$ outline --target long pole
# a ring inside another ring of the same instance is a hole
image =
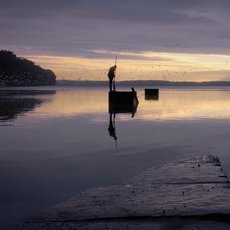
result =
[[[117,55],[115,58],[115,65],[117,65]],[[114,90],[115,88],[115,77],[113,80]]]

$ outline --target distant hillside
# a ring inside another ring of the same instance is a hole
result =
[[[230,86],[230,81],[217,81],[197,82],[189,82],[183,81],[185,82],[179,82],[155,80],[138,80],[134,81],[118,81],[116,82],[116,86],[122,86],[133,87],[138,86],[149,87],[168,86]],[[56,85],[63,86],[107,86],[108,88],[108,81],[80,81],[62,80],[57,80],[57,81]]]
[[[13,52],[4,50],[0,50],[0,87],[9,86],[40,86],[55,85],[56,81],[56,77],[54,73],[50,70],[46,70],[37,65],[36,65],[31,61],[24,58],[17,57]]]

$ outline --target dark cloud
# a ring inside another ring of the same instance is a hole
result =
[[[89,50],[96,49],[115,50],[142,51],[193,52],[218,53],[230,53],[229,42],[230,35],[229,31],[230,18],[229,14],[230,6],[230,0],[195,0],[191,1],[177,0],[163,0],[159,1],[147,0],[128,0],[124,1],[120,0],[65,0],[38,0],[0,0],[0,48],[10,48],[21,52],[30,53],[70,55],[90,55]]]

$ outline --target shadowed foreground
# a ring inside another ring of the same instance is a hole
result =
[[[42,212],[37,215],[26,219],[23,225],[17,227],[17,229],[119,229],[191,229],[230,229],[230,223],[228,222],[230,211],[230,185],[225,173],[222,169],[218,158],[209,155],[192,158],[169,164],[159,168],[152,168],[133,178],[126,185],[94,188],[76,195],[69,200],[54,206]]]

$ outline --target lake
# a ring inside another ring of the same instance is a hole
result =
[[[159,100],[146,100],[144,94],[144,88],[136,88],[139,101],[136,111],[123,113],[109,114],[107,89],[102,87],[38,87],[34,88],[0,89],[0,180],[1,184],[0,199],[0,227],[21,222],[24,217],[34,214],[40,210],[62,201],[81,191],[92,187],[105,186],[125,183],[128,179],[153,166],[159,166],[166,163],[191,156],[210,153],[218,156],[226,173],[230,176],[230,87],[176,87],[160,88]]]

